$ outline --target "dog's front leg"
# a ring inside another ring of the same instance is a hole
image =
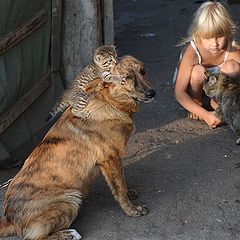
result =
[[[140,216],[145,215],[149,212],[148,211],[145,207],[140,206],[136,206],[131,203],[128,196],[126,182],[124,176],[121,159],[120,158],[118,159],[112,159],[104,162],[100,164],[100,168],[112,192],[115,198],[119,203],[119,204],[123,210],[128,216],[132,216],[136,217]]]

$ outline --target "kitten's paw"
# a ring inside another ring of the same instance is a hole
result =
[[[126,78],[127,76],[126,75],[122,75],[121,80],[121,85],[124,85],[126,82]]]

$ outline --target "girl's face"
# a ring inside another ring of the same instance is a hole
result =
[[[209,53],[213,54],[217,54],[221,52],[225,47],[227,42],[227,37],[225,36],[221,36],[223,37],[211,38],[203,38],[201,39],[201,43],[204,49],[208,51]]]

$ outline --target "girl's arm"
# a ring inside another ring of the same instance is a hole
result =
[[[198,59],[195,52],[194,51],[191,47],[192,46],[188,46],[184,54],[180,64],[179,66],[179,70],[175,85],[174,93],[177,100],[187,111],[196,115],[201,119],[205,121],[210,127],[216,127],[220,122],[220,120],[215,116],[214,112],[209,112],[200,105],[193,100],[189,93],[191,74],[193,67],[198,64]]]

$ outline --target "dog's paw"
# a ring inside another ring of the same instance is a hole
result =
[[[134,217],[138,217],[143,216],[147,214],[148,214],[149,211],[148,210],[146,207],[142,206],[138,205],[140,206],[134,206],[132,207],[130,212],[127,212],[128,216]]]
[[[131,189],[129,190],[128,190],[127,194],[129,199],[131,200],[135,200],[138,199],[139,195],[139,194],[136,190],[132,189]]]
[[[66,229],[68,230],[63,230],[58,232],[59,238],[63,240],[78,240],[82,239],[81,235],[74,229]]]

